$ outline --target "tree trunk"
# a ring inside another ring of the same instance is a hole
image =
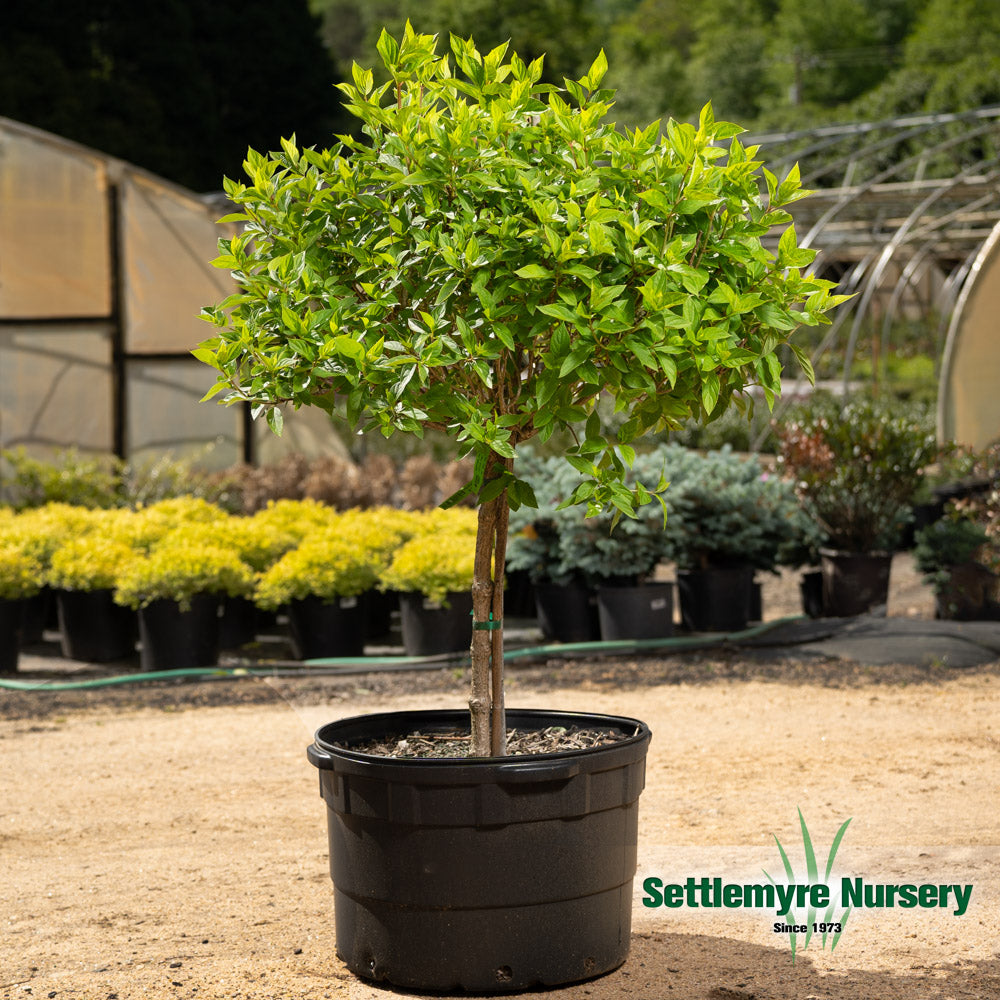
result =
[[[472,674],[472,688],[469,702],[472,738],[471,755],[476,756],[504,756],[506,752],[506,730],[504,706],[503,665],[503,587],[509,511],[505,489],[500,495],[479,507],[473,587],[473,626],[471,648]],[[512,463],[495,460],[488,469],[485,481],[508,468]]]

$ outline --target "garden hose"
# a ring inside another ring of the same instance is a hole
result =
[[[409,670],[429,670],[452,666],[466,666],[470,662],[468,652],[432,656],[412,657],[408,656],[334,657],[300,660],[277,660],[259,661],[236,667],[198,667],[119,675],[75,681],[34,681],[0,678],[0,689],[20,691],[69,691],[183,678],[218,679],[234,679],[265,676],[292,677],[342,675]],[[803,616],[787,616],[732,633],[718,633],[639,640],[590,641],[509,648],[504,651],[504,662],[532,657],[557,657],[569,654],[624,654],[657,650],[682,651],[739,643],[766,634],[781,625],[800,620]]]

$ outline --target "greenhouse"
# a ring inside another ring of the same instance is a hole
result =
[[[274,459],[279,449],[314,454],[332,449],[331,437],[322,419],[306,414],[291,422],[282,440],[253,426],[246,410],[198,403],[214,380],[212,372],[189,355],[192,348],[212,332],[199,317],[200,309],[231,291],[229,275],[210,266],[225,228],[215,222],[227,211],[220,198],[202,197],[131,165],[11,120],[0,119],[0,449],[23,447],[38,454],[74,447],[86,452],[114,453],[138,462],[167,453],[190,457],[215,468],[242,461]]]

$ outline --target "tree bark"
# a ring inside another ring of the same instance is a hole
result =
[[[505,489],[500,495],[479,507],[472,595],[473,601],[473,626],[471,646],[472,679],[469,703],[471,720],[471,755],[476,756],[504,756],[506,752],[506,734],[503,675],[503,585],[509,509]],[[489,464],[485,478],[486,483],[513,463],[496,459]]]
[[[492,698],[491,719],[491,751],[493,756],[506,756],[506,727],[504,681],[504,598],[505,558],[507,543],[509,512],[506,491],[500,497],[502,502],[497,514],[494,548],[494,571],[492,605],[492,619],[499,627],[490,632],[491,640],[491,694]]]

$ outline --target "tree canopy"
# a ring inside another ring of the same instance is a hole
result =
[[[474,455],[474,477],[450,502],[473,493],[480,505],[473,589],[473,741],[477,752],[502,753],[503,573],[508,509],[536,502],[531,487],[513,467],[518,445],[563,430],[576,436],[565,457],[585,478],[565,502],[632,516],[653,497],[645,486],[624,484],[640,438],[693,416],[713,420],[757,388],[770,404],[781,387],[780,347],[787,343],[808,375],[812,367],[790,336],[799,325],[820,325],[841,297],[829,295],[833,284],[804,273],[815,253],[799,247],[786,205],[803,196],[797,166],[779,180],[738,138],[741,127],[716,119],[708,103],[694,124],[669,120],[625,133],[606,121],[615,95],[602,84],[609,65],[602,50],[584,75],[556,86],[542,82],[542,57],[527,62],[502,44],[487,52],[452,34],[450,56],[437,52],[437,38],[415,33],[408,22],[400,42],[384,31],[377,44],[387,80],[355,64],[351,82],[340,85],[364,137],[343,136],[331,149],[302,148],[291,138],[269,156],[251,150],[246,163],[248,181],[225,184],[245,230],[221,243],[217,266],[231,270],[239,291],[204,312],[219,332],[193,353],[219,372],[215,389],[228,402],[247,401],[279,431],[283,405],[331,408],[342,398],[351,424],[419,435],[432,428],[452,438],[458,456]],[[614,433],[603,427],[596,406],[603,394],[625,418]],[[780,229],[776,254],[765,248],[761,238]]]

